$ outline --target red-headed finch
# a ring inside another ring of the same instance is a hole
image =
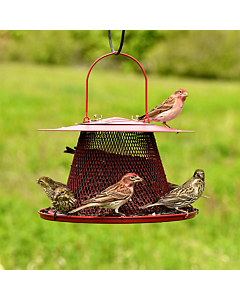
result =
[[[41,185],[45,192],[48,197],[52,200],[53,198],[54,193],[55,189],[59,187],[59,186],[66,187],[66,185],[60,182],[55,181],[48,177],[40,177],[37,181],[37,183]]]
[[[77,203],[77,199],[75,198],[74,194],[71,190],[66,187],[61,186],[55,189],[52,201],[52,204],[53,206],[56,210],[54,214],[54,221],[55,219],[55,218],[57,211],[64,213],[68,212],[69,211],[75,207]]]
[[[110,209],[114,209],[116,213],[124,216],[126,215],[117,210],[123,205],[129,200],[130,200],[134,192],[134,187],[135,183],[143,181],[144,180],[134,173],[126,173],[120,181],[111,186],[110,186],[98,194],[93,198],[82,202],[82,206],[72,210],[68,213],[74,213],[85,208],[90,207],[98,207]]]
[[[195,202],[202,194],[203,193],[205,184],[203,183],[205,182],[200,179],[196,178],[191,178],[182,186],[174,189],[159,199],[157,202],[150,204],[145,205],[139,208],[143,209],[154,206],[158,205],[162,205],[172,209],[175,209],[182,212],[187,213],[185,217],[185,219],[188,215],[188,212],[189,211],[180,209],[188,206]]]
[[[150,121],[163,123],[162,124],[166,127],[171,128],[170,126],[165,123],[177,117],[181,112],[183,108],[184,102],[187,96],[188,96],[188,92],[184,89],[179,89],[175,92],[164,101],[160,104],[147,113],[147,117],[151,120]],[[146,115],[144,115],[139,118],[139,120],[143,120],[145,116]]]
[[[194,173],[192,178],[191,179],[195,178],[199,178],[200,179],[205,183],[205,174],[204,170],[200,169],[196,169]],[[169,187],[170,191],[176,188],[179,188],[180,186],[176,184],[168,182]],[[191,181],[188,180],[188,181],[183,184],[184,185],[181,185],[185,187],[189,185]],[[208,198],[210,197],[203,195],[201,195],[201,196],[201,197]]]

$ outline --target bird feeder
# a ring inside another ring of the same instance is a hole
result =
[[[97,59],[90,68],[86,78],[86,114],[82,123],[78,123],[72,126],[53,129],[38,129],[48,131],[79,131],[80,134],[74,155],[67,183],[67,187],[73,191],[78,201],[77,207],[81,205],[82,201],[92,198],[109,186],[119,181],[124,174],[129,173],[135,173],[145,180],[145,186],[140,183],[135,185],[133,197],[127,203],[120,207],[119,211],[125,214],[125,217],[116,215],[114,211],[97,207],[86,208],[70,215],[57,213],[55,220],[61,222],[88,223],[115,224],[146,223],[164,222],[184,220],[193,218],[198,213],[198,209],[192,207],[188,209],[189,214],[183,213],[161,206],[156,206],[143,210],[139,209],[140,206],[157,201],[162,196],[169,192],[169,188],[164,170],[153,132],[162,133],[194,132],[168,128],[151,124],[147,117],[147,76],[141,64],[133,57],[125,53],[113,51]],[[140,66],[145,78],[145,108],[146,116],[143,122],[118,117],[114,117],[106,119],[92,120],[88,117],[88,82],[90,73],[95,64],[102,59],[113,54],[119,54],[127,57],[133,60]],[[44,209],[39,210],[40,217],[46,220],[54,220],[54,209],[49,207]]]

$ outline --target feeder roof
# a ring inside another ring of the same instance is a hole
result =
[[[127,119],[118,117],[114,117],[105,119],[97,120],[91,120],[85,123],[77,123],[72,126],[64,127],[53,129],[37,129],[43,131],[114,131],[135,132],[190,132],[194,132],[196,131],[182,130],[169,128],[148,123],[144,123],[140,121],[132,120]]]

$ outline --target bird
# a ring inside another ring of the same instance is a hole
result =
[[[171,120],[177,117],[181,112],[183,108],[184,102],[185,101],[187,96],[188,96],[188,92],[184,89],[179,89],[176,91],[164,101],[160,104],[153,108],[152,110],[147,113],[147,117],[148,117],[150,121],[163,123],[162,124],[166,127],[171,128],[166,122]],[[143,116],[139,117],[139,121],[143,120],[145,116],[144,114]]]
[[[64,153],[66,153],[75,154],[76,148],[75,146],[74,149],[67,146],[66,145],[66,150],[65,148]]]
[[[198,178],[205,182],[205,174],[204,170],[200,169],[196,169],[194,173],[192,178]],[[176,188],[181,187],[179,185],[172,183],[168,182],[169,187],[170,191]],[[183,186],[188,186],[189,182],[189,180],[182,185]],[[201,195],[201,196],[201,197],[208,198],[210,197],[203,195]]]
[[[110,209],[114,209],[116,214],[120,214],[122,217],[126,215],[117,210],[123,205],[129,200],[130,200],[134,192],[134,187],[135,183],[140,182],[144,182],[144,180],[135,173],[126,173],[121,179],[121,180],[105,189],[94,197],[90,199],[83,201],[81,206],[77,208],[70,211],[69,214],[74,213],[85,208],[90,207],[98,207]]]
[[[186,219],[188,215],[188,211],[186,210],[180,209],[190,205],[196,201],[202,194],[204,190],[205,184],[201,179],[197,178],[190,178],[185,184],[179,187],[174,189],[166,194],[157,201],[157,202],[149,204],[139,207],[141,209],[145,209],[154,206],[161,205],[165,206],[169,208],[175,209],[181,212],[187,213],[185,217]]]
[[[61,186],[64,187],[66,187],[66,185],[60,182],[55,181],[52,179],[48,177],[43,176],[38,179],[37,178],[37,183],[41,185],[49,199],[52,200],[53,198],[55,189]]]
[[[77,199],[76,199],[74,194],[69,188],[62,186],[58,186],[54,191],[52,202],[52,204],[55,209],[54,215],[54,219],[55,221],[56,214],[57,212],[66,213],[71,210],[75,207],[77,203]]]

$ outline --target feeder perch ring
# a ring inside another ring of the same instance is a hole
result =
[[[154,215],[149,215],[133,216],[129,217],[127,216],[122,218],[120,217],[114,217],[108,216],[110,217],[88,216],[70,216],[62,214],[56,214],[55,222],[56,221],[62,222],[83,223],[108,224],[125,224],[148,223],[156,223],[169,222],[185,220],[191,219],[195,217],[199,213],[199,209],[194,209],[194,211],[189,213],[188,217],[185,219],[186,214],[176,214]],[[45,220],[54,221],[54,213],[51,207],[39,210],[40,217]]]

